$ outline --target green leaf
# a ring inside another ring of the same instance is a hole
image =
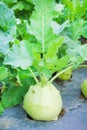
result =
[[[1,66],[0,69],[0,81],[1,81],[8,77],[8,69],[3,66]]]
[[[13,11],[7,7],[4,3],[0,2],[0,28],[4,31],[6,32],[7,30],[13,37],[16,33],[16,21],[15,16]]]
[[[55,71],[60,71],[68,67],[69,61],[69,56],[67,55],[63,56],[62,58],[58,59],[57,64],[55,68]]]
[[[29,27],[28,20],[24,20],[18,19],[19,23],[17,26],[17,35],[18,33],[17,37],[22,37],[20,38],[25,39],[29,41],[31,41],[29,40],[33,38],[31,37],[33,36],[29,35],[28,25]]]
[[[58,48],[60,48],[60,46],[61,46],[64,39],[64,37],[58,37],[58,39],[54,42],[49,45],[49,47],[46,52],[44,56],[44,62],[43,59],[42,60],[39,54],[37,54],[39,53],[34,50],[34,64],[33,64],[36,69],[37,69],[39,73],[49,78],[53,75],[51,74],[54,73],[55,68],[54,70],[56,63],[57,65],[58,58],[57,54],[58,52]]]
[[[30,20],[29,33],[33,35],[37,38],[38,42],[42,45],[43,54],[45,51],[45,49],[49,46],[47,46],[49,43],[54,41],[56,37],[56,35],[54,35],[51,27],[51,23],[53,19],[55,16],[55,6],[56,4],[54,0],[47,0],[49,1],[45,0],[34,0],[35,10],[30,18]]]
[[[78,47],[74,47],[72,50],[72,48],[68,48],[67,50],[67,54],[70,56],[70,60],[73,65],[74,63],[74,66],[77,66],[82,63],[86,60],[87,60],[87,45],[78,45]]]
[[[21,67],[22,69],[26,69],[28,67],[32,65],[33,60],[32,49],[32,45],[29,43],[25,41],[21,41],[20,43],[15,44],[14,43],[12,47],[8,52],[7,56],[5,57],[4,64],[13,65],[11,66],[17,67]]]
[[[53,44],[50,44],[49,48],[51,49],[48,49],[47,54],[46,52],[45,58],[47,61],[48,62],[53,64],[52,61],[52,60],[56,59],[53,57],[57,56],[59,46],[60,48],[64,40],[64,37],[59,37],[57,41],[52,43]]]
[[[37,68],[37,69],[40,75],[41,77],[41,75],[47,77],[48,79],[51,78],[53,72],[54,71],[50,70],[50,64],[48,67],[46,64],[41,66],[40,64]]]
[[[49,70],[48,72],[50,72],[52,76],[52,73],[56,72],[55,71],[55,66],[57,65],[58,61],[58,55],[57,57],[58,50],[61,46],[63,42],[64,38],[63,37],[59,37],[56,42],[54,42],[51,44],[50,44],[49,48],[51,49],[48,49],[46,54],[45,55],[45,65],[44,63],[45,68]]]
[[[9,49],[9,42],[12,41],[13,41],[13,37],[8,33],[4,32],[0,30],[0,52],[4,53],[2,54],[7,54],[7,52]]]
[[[68,64],[69,64],[69,56],[68,55],[63,56],[63,57],[58,59],[58,57],[54,58],[54,61],[52,61],[52,63],[48,63],[48,64],[46,64],[46,68],[49,68],[50,71],[51,71],[51,76],[53,73],[57,71],[62,71],[64,69],[68,67]],[[54,62],[54,63],[53,62]],[[52,64],[53,63],[53,64]]]
[[[35,81],[32,76],[30,72],[28,71],[30,70],[20,70],[17,74],[17,78],[18,80],[23,86],[28,87],[31,85],[31,81],[33,85],[35,82]],[[37,76],[37,72],[35,71],[33,71],[36,76]]]
[[[69,0],[60,0],[62,3],[66,5],[66,10],[65,17],[71,20],[74,20],[76,18],[81,18],[86,15],[87,5],[87,1],[85,0],[71,0],[73,1]]]
[[[75,15],[80,18],[85,15],[87,8],[87,1],[85,0],[80,0],[82,1],[78,0],[75,0],[77,1],[73,0],[72,3],[75,11]]]
[[[3,93],[1,102],[4,108],[8,108],[19,104],[22,103],[23,98],[27,91],[28,91],[29,87],[30,86],[15,86],[17,87],[13,86],[11,87],[10,87]],[[33,84],[33,80],[32,82],[30,78],[29,83],[30,81],[30,85]]]
[[[32,7],[28,2],[24,1],[19,1],[14,5],[13,5],[12,9],[15,10],[20,10],[20,11],[24,9],[24,10],[28,10],[28,11],[32,9]]]
[[[26,0],[27,2],[33,4],[33,0]]]
[[[57,53],[58,57],[59,58],[60,58],[66,55],[66,51],[68,47],[66,43],[65,45],[63,42],[62,46],[58,49],[58,55]]]
[[[54,21],[52,21],[51,25],[54,32],[54,33],[58,35],[68,26],[69,22],[68,20],[66,21],[62,24],[61,25],[57,23]]]
[[[7,54],[7,52],[9,48],[9,43],[8,45],[9,42],[14,40],[14,38],[16,35],[16,23],[15,16],[12,10],[7,7],[4,3],[0,2],[0,52],[5,53],[3,54]]]
[[[65,35],[66,35],[73,40],[76,41],[81,37],[79,36],[86,34],[87,30],[86,31],[87,26],[87,22],[82,19],[78,19],[80,20],[76,20],[69,24],[70,25],[66,28]],[[86,28],[85,29],[85,27],[86,27]]]
[[[82,32],[82,36],[86,38],[87,38],[87,21],[84,21]]]
[[[86,60],[87,60],[87,45],[81,45],[81,42],[79,41],[74,41],[68,37],[65,37],[65,41],[63,42],[65,42],[67,46],[66,53],[69,57],[69,62],[75,66],[76,67],[82,63]]]
[[[2,0],[3,2],[10,6],[13,4],[17,3],[19,1],[17,0]]]

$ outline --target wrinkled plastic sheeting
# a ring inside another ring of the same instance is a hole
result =
[[[5,111],[0,118],[0,130],[87,130],[87,100],[83,98],[80,98],[81,91],[80,87],[82,82],[87,78],[87,69],[78,69],[73,72],[73,75],[70,81],[64,81],[62,85],[57,81],[54,83],[55,85],[60,91],[62,95],[63,103],[63,107],[65,111],[64,115],[57,120],[58,121],[45,122],[37,121],[30,119],[28,119],[25,112],[22,107],[22,105],[7,109]]]

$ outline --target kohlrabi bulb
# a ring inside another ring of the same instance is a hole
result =
[[[58,119],[58,115],[59,115],[62,109],[62,101],[60,93],[54,86],[54,85],[49,82],[43,86],[42,87],[41,83],[35,85],[30,87],[29,91],[26,94],[24,98],[23,105],[23,107],[25,110],[32,118],[36,120],[40,120],[47,121],[56,120]]]
[[[72,70],[71,69],[58,76],[59,79],[64,80],[69,80],[71,78],[72,74]]]
[[[86,81],[85,79],[81,85],[81,89],[82,93],[86,99],[87,97],[87,78]]]

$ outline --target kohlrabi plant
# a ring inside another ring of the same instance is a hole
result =
[[[59,79],[62,80],[69,80],[71,78],[72,74],[72,69],[69,70],[58,76]]]
[[[18,99],[22,100],[23,99],[19,97],[24,97],[23,103],[23,107],[28,114],[34,119],[39,120],[49,121],[57,119],[62,109],[62,99],[59,90],[53,85],[53,81],[59,76],[64,73],[75,68],[76,68],[87,59],[87,45],[82,45],[73,41],[65,37],[65,35],[62,35],[62,32],[68,24],[69,22],[67,21],[60,25],[54,21],[59,15],[59,13],[56,7],[59,7],[55,1],[56,0],[33,0],[34,8],[34,10],[30,18],[30,24],[27,23],[27,31],[28,39],[24,37],[23,35],[22,40],[15,38],[9,33],[13,40],[11,40],[11,45],[7,44],[6,45],[7,49],[6,54],[3,50],[3,47],[1,48],[4,55],[4,59],[3,64],[8,67],[9,65],[17,71],[16,79],[18,79],[19,86],[15,88],[12,88],[6,93],[6,91],[4,92],[1,100],[0,103],[1,108],[5,107],[6,109],[5,103],[7,104],[6,101],[6,95],[7,95],[8,98],[11,93],[11,95],[16,92],[16,96],[14,98],[14,105],[19,104]],[[59,49],[65,44],[67,45],[67,49],[65,51],[64,55],[59,56]],[[27,82],[23,82],[26,77],[30,87],[25,96],[25,91],[26,93],[25,87]],[[2,32],[8,34],[9,29],[7,27],[7,32]],[[15,28],[16,23],[12,24]],[[11,99],[11,105],[7,105],[8,106],[9,106],[13,105]],[[32,82],[32,79],[36,80],[34,81],[36,82]],[[10,38],[9,40],[5,43],[9,43]],[[69,40],[72,42],[69,44]],[[2,4],[2,6],[6,6],[4,5]],[[6,37],[6,35],[3,36]],[[2,42],[3,44],[3,39]]]
[[[58,66],[57,67],[58,62],[59,58],[58,60],[57,54],[58,48],[61,46],[64,39],[64,38],[53,33],[51,25],[53,18],[57,17],[58,13],[58,12],[55,11],[55,8],[56,4],[54,0],[52,2],[51,0],[47,1],[35,0],[34,2],[35,10],[32,15],[30,19],[30,24],[28,28],[29,33],[30,35],[35,37],[36,41],[37,42],[33,43],[24,40],[15,42],[8,52],[8,53],[5,58],[4,63],[5,64],[11,65],[15,67],[20,67],[23,69],[27,69],[27,71],[30,71],[32,77],[35,79],[36,83],[33,87],[32,85],[29,90],[25,96],[23,104],[25,104],[23,106],[26,111],[33,119],[40,120],[44,120],[48,121],[57,119],[60,112],[61,112],[62,106],[62,100],[60,94],[60,92],[56,89],[52,83],[52,82],[54,82],[49,79],[51,78],[53,73],[57,70]],[[66,63],[61,67],[66,66],[64,65],[69,63]],[[36,71],[37,75],[36,77],[35,73]],[[68,60],[67,56],[66,59],[67,60]],[[28,105],[27,103],[28,101]]]
[[[53,84],[48,81],[46,82],[44,77],[43,76],[43,81],[41,80],[40,82],[33,86],[31,86],[29,90],[26,94],[24,98],[24,102],[22,103],[24,103],[23,107],[25,110],[33,119],[46,121],[55,120],[57,120],[62,108],[62,101],[60,93],[54,86]]]
[[[81,91],[84,97],[87,98],[87,79],[85,79],[81,85]]]

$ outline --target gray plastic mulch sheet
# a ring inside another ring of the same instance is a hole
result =
[[[45,122],[37,121],[30,119],[27,118],[26,114],[27,113],[23,110],[22,105],[17,106],[12,108],[6,109],[4,113],[0,117],[0,130],[87,130],[87,99],[81,98],[80,96],[81,92],[80,88],[81,84],[87,77],[87,69],[78,69],[73,72],[73,75],[70,81],[64,81],[62,85],[57,81],[54,83],[55,85],[60,91],[62,95],[63,103],[63,107],[65,111],[64,115],[57,120],[58,121]]]

